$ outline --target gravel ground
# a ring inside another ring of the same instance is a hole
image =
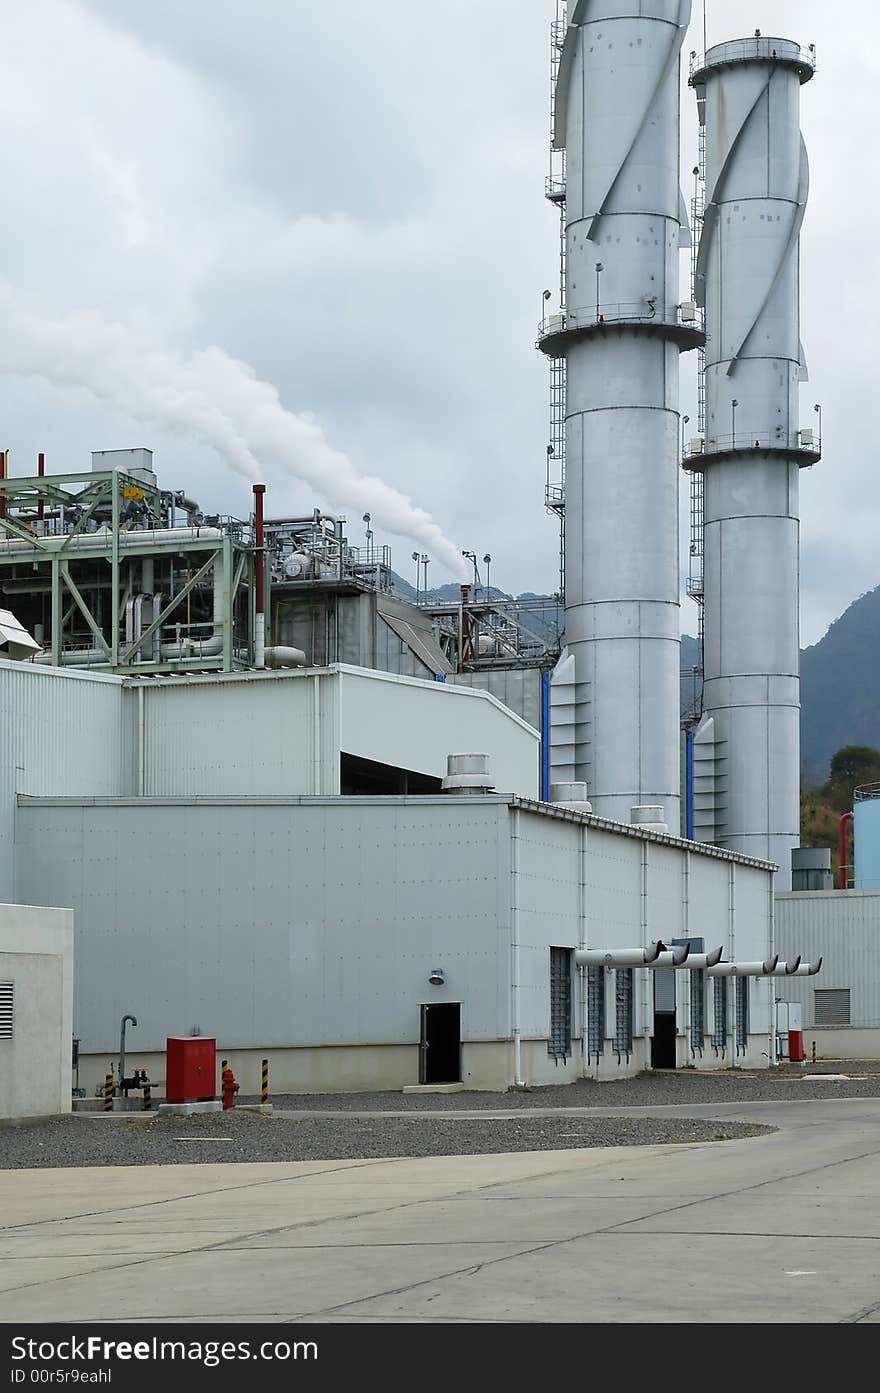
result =
[[[407,1094],[391,1092],[308,1095],[271,1095],[275,1108],[302,1111],[456,1111],[561,1107],[616,1107],[725,1102],[773,1101],[835,1097],[880,1097],[880,1061],[824,1062],[813,1067],[784,1069],[777,1072],[704,1072],[688,1071],[644,1073],[629,1079],[603,1081],[581,1080],[571,1084],[500,1093],[468,1091],[450,1094]],[[859,1076],[846,1083],[810,1081],[805,1075],[818,1073],[847,1073]]]
[[[0,1166],[4,1169],[200,1163],[235,1163],[464,1155],[596,1147],[721,1141],[762,1134],[776,1129],[731,1122],[616,1118],[574,1119],[569,1116],[502,1121],[473,1118],[290,1119],[237,1112],[181,1118],[155,1117],[148,1121],[110,1120],[87,1114],[0,1130]]]

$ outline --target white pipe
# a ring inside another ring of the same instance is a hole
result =
[[[575,961],[578,966],[599,966],[616,968],[650,966],[659,958],[661,950],[659,944],[655,944],[648,948],[624,949],[593,949],[585,950],[579,949],[575,951]]]
[[[821,956],[816,964],[805,963],[801,963],[796,969],[786,975],[791,976],[814,976],[818,974],[822,967],[823,959]]]
[[[786,975],[784,971],[779,969],[773,959],[763,962],[754,961],[738,963],[732,962],[722,962],[707,969],[708,976],[737,977],[754,976],[758,977]],[[781,964],[780,968],[784,969],[785,964]]]
[[[265,668],[266,664],[265,639],[265,613],[257,612],[255,616],[255,629],[254,662],[255,668],[259,670]]]
[[[18,552],[36,553],[37,560],[42,552],[49,553],[83,551],[105,551],[111,542],[112,530],[103,526],[93,533],[75,535],[67,534],[39,538],[39,544],[16,539],[5,538],[0,541],[0,555]],[[206,527],[158,529],[125,532],[121,531],[118,538],[120,552],[138,546],[148,545],[155,550],[171,549],[180,550],[182,541],[193,541],[221,539],[226,535],[218,528]]]
[[[520,921],[518,892],[519,894],[519,825],[520,809],[514,808],[512,812],[511,841],[511,950],[512,982],[511,1005],[512,1019],[511,1023],[514,1052],[514,1086],[523,1088],[521,1045],[520,991],[520,950],[519,935]]]
[[[137,795],[143,798],[145,791],[145,689],[140,685],[137,694],[137,759],[138,763],[137,774]]]
[[[776,1043],[776,1007],[775,990],[771,979],[768,983],[769,1009],[769,1031],[770,1035],[769,1054],[770,1067],[774,1068],[777,1064]],[[778,955],[775,951],[775,891],[773,882],[776,877],[770,877],[770,882],[768,888],[769,910],[770,946],[771,960],[776,964],[778,960]]]
[[[689,960],[690,950],[688,944],[668,950],[661,951],[657,960],[651,966],[653,970],[671,970],[683,968]]]

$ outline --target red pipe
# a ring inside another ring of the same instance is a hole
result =
[[[38,476],[43,478],[45,471],[45,456],[43,452],[38,453]],[[37,508],[37,517],[39,521],[43,520],[44,514],[44,502],[41,494],[38,501]]]
[[[253,484],[254,504],[255,579],[255,613],[254,658],[255,667],[259,670],[265,669],[265,657],[266,637],[265,632],[264,557],[264,527],[263,508],[264,484]]]
[[[839,832],[838,853],[839,857],[838,876],[838,888],[845,891],[848,887],[847,878],[847,822],[853,822],[853,812],[846,812],[839,818]]]
[[[265,484],[253,484],[254,506],[255,541],[255,611],[257,615],[263,615],[265,610],[264,583],[264,532],[263,499],[266,489]]]

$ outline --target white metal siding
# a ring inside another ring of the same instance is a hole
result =
[[[18,793],[35,796],[124,796],[133,791],[132,744],[122,705],[123,687],[120,678],[71,672],[0,660],[0,894],[0,901],[15,901],[14,858],[15,797]]]
[[[339,792],[338,677],[334,672],[268,675],[255,680],[243,678],[156,683],[146,686],[143,694],[145,722],[145,795],[156,797],[334,794]],[[136,704],[140,692],[128,690],[127,702]]]
[[[114,1050],[120,1016],[130,1010],[140,1018],[136,1046],[143,1051],[162,1049],[167,1035],[188,1033],[194,1024],[228,1046],[418,1043],[420,1002],[461,1001],[464,1040],[499,1039],[509,1034],[509,875],[506,804],[449,800],[439,806],[400,801],[344,800],[295,803],[176,803],[78,806],[23,805],[19,849],[23,893],[76,909],[76,1020],[83,1053]],[[445,970],[446,986],[432,988],[427,979],[435,966]]]
[[[880,891],[792,892],[776,897],[776,928],[777,950],[787,960],[799,954],[811,963],[823,956],[822,971],[815,977],[777,980],[779,995],[786,1001],[801,1002],[805,1029],[817,1024],[814,1017],[814,990],[850,989],[852,1027],[879,1027],[880,1021]]]

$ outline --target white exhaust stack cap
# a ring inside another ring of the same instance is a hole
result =
[[[592,804],[587,800],[587,783],[579,782],[551,784],[549,792],[549,802],[553,805],[576,812],[585,813],[593,813]]]
[[[496,791],[489,771],[489,756],[485,754],[452,754],[447,756],[447,774],[442,783],[442,792],[473,794],[486,794]]]
[[[630,821],[632,826],[657,833],[667,834],[669,830],[668,826],[664,820],[665,812],[663,806],[641,806],[631,808]]]

